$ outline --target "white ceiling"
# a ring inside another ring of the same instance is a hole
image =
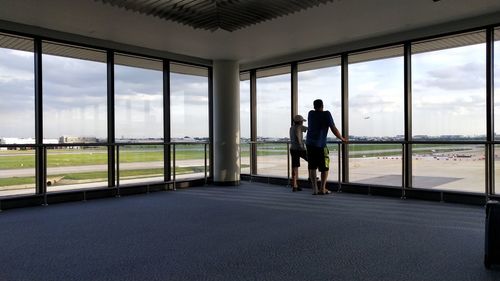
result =
[[[407,36],[417,36],[426,34],[418,31],[424,30],[428,26],[434,26],[430,33],[458,29],[471,25],[478,26],[485,24],[500,23],[500,0],[443,0],[436,2],[429,0],[339,0],[290,15],[231,32],[220,30],[213,32],[195,29],[176,23],[136,13],[91,0],[1,0],[0,5],[0,20],[12,22],[145,48],[206,59],[227,59],[238,60],[242,65],[257,66],[291,58],[295,59],[340,50],[339,46],[346,46],[355,42],[392,36],[393,40]],[[439,26],[447,27],[439,30]]]

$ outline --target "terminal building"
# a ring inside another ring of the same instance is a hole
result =
[[[500,271],[484,269],[484,206],[487,201],[500,199],[500,138],[500,98],[500,0],[263,0],[4,0],[0,2],[0,137],[0,158],[0,280],[500,280]],[[297,189],[292,189],[292,160],[290,156],[290,127],[294,116],[303,115],[307,127],[315,99],[321,99],[334,120],[335,126],[349,141],[342,144],[329,130],[325,150],[330,167],[322,178],[331,194],[313,197],[307,161],[299,160]]]

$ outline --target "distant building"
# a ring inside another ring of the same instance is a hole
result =
[[[64,144],[71,143],[97,143],[98,141],[99,140],[95,137],[85,137],[67,136],[61,136],[58,143]]]
[[[31,145],[36,143],[36,140],[33,138],[13,138],[7,137],[5,138],[0,138],[0,144],[15,145],[13,144],[24,145]],[[46,144],[58,144],[60,140],[56,139],[43,139],[43,143]],[[28,149],[32,149],[30,148],[26,148],[19,146],[21,147],[4,147],[0,148],[0,150],[13,150]]]

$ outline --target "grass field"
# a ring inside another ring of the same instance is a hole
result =
[[[89,149],[77,150],[65,149],[63,150],[48,150],[47,155],[47,163],[48,167],[78,166],[91,165],[102,165],[107,164],[108,155],[106,149]],[[8,169],[31,168],[35,168],[35,156],[34,151],[16,153],[13,151],[0,151],[0,169]],[[163,161],[164,157],[163,150],[130,150],[122,149],[120,152],[120,163],[148,162]],[[180,150],[176,151],[176,160],[204,159],[204,155],[203,147],[200,147],[200,150],[188,149]]]
[[[53,178],[58,178],[62,177],[66,181],[90,181],[88,180],[97,181],[106,181],[108,176],[107,171],[101,171],[99,172],[71,173],[67,174],[62,174],[52,175],[48,176],[48,179]],[[120,172],[120,178],[137,178],[157,176],[162,176],[164,169],[158,168],[160,169],[147,169],[125,170]],[[11,178],[0,178],[0,186],[23,185],[35,184],[35,177],[13,177]],[[195,166],[191,167],[176,167],[176,175],[190,174],[193,173],[204,172],[204,166]]]

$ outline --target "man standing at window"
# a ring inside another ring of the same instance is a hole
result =
[[[329,168],[329,151],[326,144],[328,129],[330,129],[335,136],[343,142],[347,142],[347,139],[342,136],[336,127],[330,111],[323,111],[323,102],[320,98],[313,102],[314,110],[311,110],[308,115],[308,131],[306,141],[308,160],[309,178],[310,176],[313,191],[313,195],[322,194],[320,195],[332,193],[326,188]],[[317,168],[321,173],[321,187],[319,191],[318,190],[316,172]]]

